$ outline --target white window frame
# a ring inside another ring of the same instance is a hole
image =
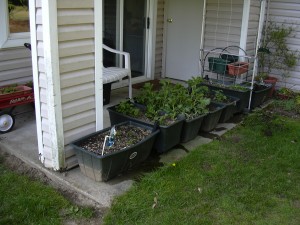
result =
[[[18,47],[23,46],[24,43],[30,43],[30,32],[26,32],[16,33],[10,34],[9,29],[9,22],[8,5],[8,1],[6,0],[0,0],[0,22],[1,20],[0,29],[0,49],[3,48],[7,48]]]

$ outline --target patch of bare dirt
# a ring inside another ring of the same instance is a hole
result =
[[[5,152],[0,149],[0,163],[11,170],[21,175],[28,176],[30,179],[42,182],[44,184],[51,186],[57,190],[66,198],[74,204],[81,206],[87,206],[92,208],[94,212],[92,218],[86,219],[85,218],[76,220],[67,218],[65,219],[64,224],[71,225],[79,225],[92,224],[90,225],[98,224],[102,224],[103,217],[107,210],[107,208],[103,208],[97,203],[86,197],[81,194],[71,190],[69,190],[62,186],[52,180],[39,170],[35,168],[31,167],[24,162],[18,158]]]

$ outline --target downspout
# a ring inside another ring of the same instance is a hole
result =
[[[199,58],[199,69],[201,77],[205,76],[204,75],[203,72],[202,61],[204,57],[204,34],[205,30],[206,16],[206,10],[207,0],[204,0],[203,10],[203,14],[201,35],[200,47]]]
[[[249,103],[248,109],[250,112],[252,98],[254,82],[254,79],[257,72],[258,62],[258,50],[260,46],[262,34],[264,20],[265,16],[265,12],[266,2],[265,0],[261,0],[261,7],[260,11],[259,24],[257,36],[256,48],[255,53],[255,57],[253,71],[251,85],[251,89]]]

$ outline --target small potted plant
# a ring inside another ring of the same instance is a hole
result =
[[[299,54],[298,50],[294,50],[289,47],[287,43],[287,38],[292,37],[294,31],[293,27],[284,25],[285,24],[279,25],[272,21],[270,21],[264,31],[264,39],[262,45],[259,49],[258,54],[258,74],[256,79],[265,83],[272,84],[273,87],[270,92],[270,96],[272,96],[275,89],[277,78],[270,75],[273,70],[278,71],[284,82],[285,82],[292,68],[296,66],[299,58]]]
[[[283,87],[282,87],[276,91],[276,97],[283,100],[287,100],[295,97],[296,94],[289,88]]]

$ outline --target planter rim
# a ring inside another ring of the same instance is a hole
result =
[[[100,155],[83,148],[78,146],[77,142],[78,143],[84,140],[85,139],[93,136],[107,131],[111,129],[111,127],[109,127],[96,132],[94,132],[70,143],[71,146],[77,149],[85,152],[98,158],[106,158],[112,156],[121,152],[127,151],[129,149],[134,147],[140,143],[141,141],[135,144],[125,148],[121,149],[118,151],[117,151],[103,155]],[[154,128],[146,124],[142,124],[137,122],[131,121],[126,121],[115,125],[116,127],[128,124],[129,125],[133,125],[139,127],[145,128],[146,129],[151,130]],[[153,131],[145,138],[142,140],[147,140],[151,138],[152,136],[156,135],[160,132],[158,128],[157,130]]]
[[[226,96],[230,98],[231,102],[227,103],[222,102],[212,101],[214,103],[221,104],[227,106],[233,105],[238,103],[240,100],[240,98],[235,97],[227,95]]]
[[[134,120],[146,125],[150,126],[154,126],[156,124],[154,123],[145,121],[138,119],[140,118],[133,117],[117,112],[115,108],[118,104],[107,108],[108,111],[114,111],[114,113],[116,113],[125,117],[129,120],[135,119]],[[185,120],[186,119],[181,118],[179,119],[178,119],[172,123],[168,125],[159,125],[159,127],[164,128],[166,128],[173,125],[181,122]]]
[[[212,111],[208,111],[210,112],[207,114],[217,112],[218,111],[224,108],[225,108],[226,105],[221,103],[211,102],[211,105],[215,106],[218,108]]]
[[[209,113],[203,113],[205,114],[201,114],[199,115],[194,118],[190,119],[189,120],[185,119],[186,120],[184,121],[189,123],[194,121],[202,117],[204,117]]]
[[[250,91],[249,89],[245,90],[241,90],[235,89],[230,88],[230,85],[221,86],[212,84],[204,83],[202,84],[205,85],[214,87],[227,90],[232,90],[234,91],[243,93],[250,92]]]

